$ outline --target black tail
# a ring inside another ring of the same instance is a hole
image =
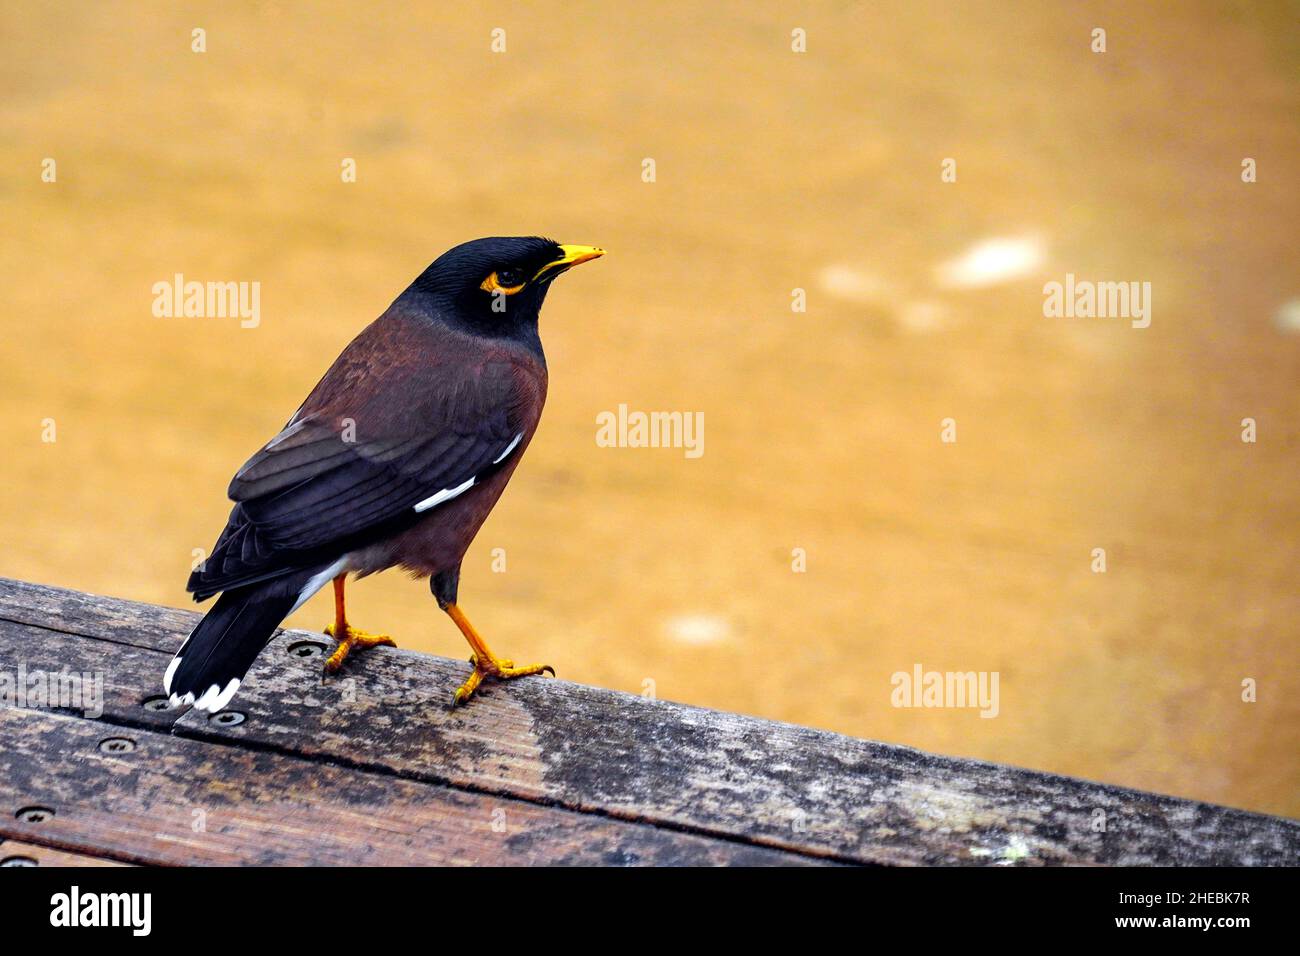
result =
[[[311,571],[286,575],[272,580],[225,591],[188,637],[169,665],[163,680],[164,687],[174,706],[192,704],[198,709],[216,712],[229,703],[254,660],[264,648],[281,622],[305,596],[303,592],[315,583]]]

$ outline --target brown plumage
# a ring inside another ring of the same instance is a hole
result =
[[[539,310],[555,275],[603,253],[590,247],[562,246],[545,239],[495,239],[467,242],[442,256],[344,350],[286,425],[234,475],[227,492],[236,505],[209,559],[192,574],[188,587],[200,601],[221,591],[221,597],[187,640],[168,669],[163,684],[174,702],[216,711],[232,698],[249,666],[284,617],[329,581],[335,581],[336,619],[332,632],[341,641],[326,670],[335,670],[352,649],[392,641],[349,628],[343,611],[343,578],[348,573],[364,575],[398,566],[431,578],[433,594],[465,634],[475,653],[476,670],[454,700],[467,698],[485,677],[514,677],[550,669],[537,666],[520,668],[494,657],[456,605],[460,566],[466,550],[505,488],[537,428],[547,391],[547,370],[537,329]]]

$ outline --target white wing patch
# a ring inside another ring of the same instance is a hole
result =
[[[460,485],[450,489],[444,489],[414,505],[414,512],[422,512],[456,496],[469,489],[475,482],[475,478],[471,478]]]
[[[472,477],[456,487],[442,490],[414,505],[413,511],[420,513],[458,496],[466,491],[475,484],[476,478]],[[522,432],[516,435],[502,453],[493,460],[492,465],[500,464],[518,446],[523,436]]]
[[[517,447],[523,436],[523,432],[517,434],[506,448],[498,457],[494,459],[493,464],[498,464],[503,460]]]

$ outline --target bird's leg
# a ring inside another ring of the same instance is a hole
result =
[[[456,706],[468,700],[485,678],[509,679],[549,672],[553,677],[556,671],[549,665],[532,665],[516,667],[513,661],[495,657],[482,638],[464,614],[455,603],[447,603],[444,609],[464,635],[473,652],[470,662],[474,665],[474,672],[455,692],[451,705]]]
[[[344,592],[346,573],[337,576],[333,580],[335,603],[335,622],[324,629],[325,633],[336,638],[339,643],[324,665],[325,673],[335,673],[353,650],[361,650],[378,645],[396,647],[395,643],[390,636],[370,634],[351,627],[346,621]]]

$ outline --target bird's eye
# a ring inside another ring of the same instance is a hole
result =
[[[483,282],[480,287],[484,291],[495,293],[499,292],[506,295],[512,295],[520,291],[525,286],[525,278],[522,272],[516,269],[503,269],[491,273]]]

